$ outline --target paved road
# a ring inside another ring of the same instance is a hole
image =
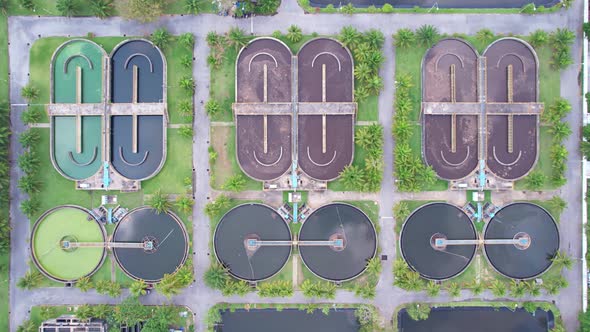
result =
[[[211,15],[165,17],[156,23],[138,24],[115,18],[104,20],[92,18],[61,18],[11,17],[9,21],[12,120],[15,137],[25,129],[19,118],[23,101],[19,94],[20,89],[26,85],[30,46],[37,38],[51,36],[84,36],[89,31],[98,36],[114,36],[118,35],[139,36],[148,34],[159,26],[165,26],[174,34],[192,32],[196,37],[195,53],[196,61],[193,72],[196,82],[193,160],[196,181],[195,190],[196,201],[193,218],[194,232],[197,240],[193,245],[196,282],[181,294],[172,299],[172,303],[188,305],[197,316],[197,331],[204,331],[203,318],[208,308],[216,302],[285,303],[308,302],[299,291],[290,299],[261,299],[255,293],[243,297],[222,297],[220,293],[203,286],[202,275],[209,265],[211,254],[208,247],[210,230],[208,218],[203,214],[203,207],[214,193],[209,186],[207,148],[209,144],[209,122],[201,102],[207,100],[209,93],[209,71],[206,65],[208,50],[205,40],[208,31],[224,32],[234,25],[249,31],[252,22],[255,34],[269,34],[278,29],[285,31],[290,24],[297,24],[305,33],[336,34],[343,26],[352,25],[361,30],[375,28],[383,31],[387,37],[385,48],[386,61],[381,73],[384,78],[384,90],[379,99],[379,120],[385,129],[385,169],[382,192],[371,197],[380,200],[381,245],[383,254],[388,255],[378,288],[378,296],[372,303],[378,306],[388,320],[394,308],[403,303],[418,301],[438,302],[451,300],[446,293],[435,299],[427,298],[424,293],[410,293],[392,287],[391,263],[394,258],[395,250],[391,210],[395,200],[416,198],[459,200],[464,193],[431,193],[401,194],[394,191],[392,172],[393,158],[393,143],[390,132],[393,103],[395,58],[390,36],[400,27],[416,28],[425,23],[437,26],[444,33],[458,33],[473,34],[484,27],[499,33],[527,34],[537,29],[552,30],[556,27],[566,26],[580,34],[582,1],[577,0],[573,9],[552,14],[531,16],[525,15],[473,15],[383,14],[345,16],[341,15],[305,15],[293,0],[284,0],[278,15],[270,17],[257,17],[252,20],[239,20]],[[31,306],[41,304],[117,303],[120,299],[111,299],[92,292],[82,293],[75,289],[51,288],[23,291],[15,287],[16,280],[27,270],[29,222],[18,210],[18,203],[26,198],[17,188],[16,181],[20,172],[13,163],[11,185],[12,248],[10,313],[11,332],[27,317]],[[562,218],[561,229],[563,247],[572,255],[581,258],[581,158],[578,152],[579,130],[566,142],[570,153],[567,172],[568,184],[561,191],[569,206]],[[555,300],[563,313],[568,331],[576,331],[576,316],[581,307],[581,264],[576,264],[575,268],[566,274],[571,285],[557,297],[541,296],[540,300]],[[561,92],[574,106],[568,120],[574,129],[581,124],[581,97],[577,84],[578,64],[563,72]],[[335,303],[352,303],[367,302],[346,291],[338,291]],[[142,299],[147,305],[166,301],[156,293]],[[578,38],[573,49],[574,59],[581,59],[581,43]],[[13,157],[22,151],[17,141],[13,139],[11,147]],[[477,298],[488,300],[496,299],[487,292]],[[464,292],[457,300],[471,299],[469,292]],[[329,193],[330,198],[338,198],[339,193]]]

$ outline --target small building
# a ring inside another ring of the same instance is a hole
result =
[[[102,320],[93,319],[87,320],[82,320],[78,318],[74,315],[62,315],[60,317],[43,322],[39,328],[39,332],[105,332],[108,330],[106,322]]]

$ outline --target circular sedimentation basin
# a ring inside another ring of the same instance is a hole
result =
[[[340,246],[299,246],[299,251],[304,263],[313,273],[322,278],[333,281],[344,281],[352,279],[359,275],[366,269],[367,263],[376,254],[377,242],[376,231],[371,221],[363,211],[351,205],[340,203],[324,205],[313,212],[305,221],[300,231],[299,241],[342,241]]]
[[[125,215],[115,228],[112,239],[114,242],[135,243],[140,243],[144,244],[143,248],[113,248],[114,255],[119,265],[130,277],[150,282],[158,282],[167,274],[172,274],[185,263],[188,255],[188,235],[184,225],[178,217],[170,212],[163,212],[159,214],[153,209],[148,207],[139,207]],[[147,242],[150,246],[145,246]]]
[[[559,248],[559,234],[557,226],[553,218],[546,210],[539,206],[531,203],[515,203],[506,206],[496,213],[486,226],[484,233],[484,239],[511,239],[526,236],[529,240],[528,247],[521,247],[513,245],[484,245],[485,254],[492,266],[500,273],[508,277],[516,279],[530,279],[538,276],[548,270],[552,263],[551,259]]]
[[[105,229],[90,214],[86,209],[75,206],[60,206],[46,212],[38,219],[33,228],[31,238],[31,249],[33,260],[43,274],[54,280],[61,282],[72,282],[94,273],[103,262],[106,254],[106,249],[102,247],[84,248],[65,247],[62,243],[85,242],[104,242],[106,237]]]
[[[424,278],[435,280],[445,280],[458,275],[468,267],[475,253],[476,245],[466,245],[439,247],[435,246],[436,239],[461,240],[475,240],[477,236],[476,231],[469,217],[461,209],[446,203],[432,203],[421,207],[416,210],[408,217],[403,226],[400,237],[400,244],[402,256],[411,268],[419,273]]]
[[[245,204],[236,207],[226,213],[222,218],[216,228],[214,236],[214,249],[217,258],[222,265],[227,268],[230,274],[237,278],[248,281],[257,281],[270,278],[281,270],[288,260],[291,252],[291,246],[263,246],[257,247],[248,245],[249,240],[272,241],[291,241],[291,232],[283,218],[274,210],[266,205],[258,204]]]

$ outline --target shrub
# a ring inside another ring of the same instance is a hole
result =
[[[19,142],[24,148],[28,148],[35,145],[39,142],[40,138],[40,135],[38,131],[33,130],[29,129],[21,134],[19,137]]]
[[[77,280],[75,286],[83,292],[87,292],[89,290],[93,287],[93,283],[90,278],[90,277],[85,276],[87,277],[83,277]]]
[[[382,6],[382,12],[385,13],[393,13],[394,9],[394,8],[391,4],[387,3]]]
[[[340,10],[344,13],[350,15],[354,14],[355,9],[352,3],[349,3],[344,6],[340,7]]]
[[[30,290],[39,287],[43,279],[43,275],[38,271],[34,270],[35,271],[27,271],[23,277],[18,280],[17,284],[16,284],[18,288],[23,289]]]
[[[436,43],[440,37],[440,33],[439,33],[437,28],[431,25],[421,25],[416,31],[416,36],[419,43],[425,46],[431,47],[434,43]]]
[[[30,196],[28,200],[25,200],[21,201],[20,205],[20,209],[26,217],[30,218],[38,212],[40,207],[40,202],[39,202],[37,197],[35,196]]]
[[[189,55],[184,55],[181,59],[181,65],[187,69],[191,69],[193,64],[193,61],[191,56]]]
[[[199,0],[185,0],[185,10],[190,14],[191,14],[195,15],[199,13]]]
[[[525,179],[525,183],[527,188],[531,190],[541,190],[544,185],[547,178],[544,174],[539,171],[532,171]]]
[[[406,28],[403,28],[398,30],[396,34],[393,35],[394,41],[394,45],[399,48],[406,48],[414,44],[416,39],[415,33],[411,30]]]
[[[213,99],[209,99],[205,105],[205,109],[207,114],[211,117],[218,113],[221,109],[221,105],[215,100]]]
[[[192,125],[184,125],[179,128],[179,132],[180,136],[187,139],[191,139],[192,138],[194,134],[193,130]]]
[[[25,9],[29,10],[30,11],[36,11],[36,5],[34,1],[32,0],[19,0],[19,4]]]
[[[178,107],[179,112],[182,116],[186,118],[194,116],[193,115],[193,104],[191,100],[189,99],[184,99],[179,102]]]
[[[546,31],[538,29],[529,35],[529,43],[535,48],[543,46],[549,41],[549,35]]]
[[[534,14],[536,10],[536,7],[534,3],[529,3],[525,5],[524,5],[521,10],[521,13],[528,14]]]
[[[329,13],[333,13],[337,11],[336,10],[333,4],[330,4],[325,7],[325,12]]]
[[[223,195],[219,195],[215,200],[206,204],[205,209],[205,213],[209,218],[213,218],[217,216],[221,211],[226,209],[230,206],[231,202],[231,201],[227,196]]]
[[[186,214],[190,213],[191,212],[193,208],[194,200],[188,196],[184,195],[181,195],[177,197],[175,204],[178,209],[182,212]]]
[[[194,94],[195,84],[195,82],[192,76],[188,75],[183,77],[182,77],[179,82],[179,86],[188,93],[186,94],[192,95]]]

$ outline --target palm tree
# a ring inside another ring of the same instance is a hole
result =
[[[564,49],[566,50],[558,50],[554,52],[551,60],[551,65],[556,69],[563,69],[572,64],[573,64],[573,60],[569,49]]]
[[[375,75],[366,82],[366,85],[369,91],[372,95],[377,95],[383,88],[383,81],[381,77],[377,75]]]
[[[556,123],[549,128],[550,133],[554,135],[553,139],[557,142],[561,142],[561,141],[569,136],[572,132],[571,127],[570,129],[569,123],[559,121],[561,122]]]
[[[189,139],[193,137],[194,136],[194,132],[192,126],[193,125],[184,125],[179,128],[179,134],[181,137]]]
[[[19,142],[23,147],[28,148],[35,145],[39,142],[40,138],[40,135],[38,131],[33,130],[29,129],[21,134],[19,137]],[[2,134],[6,128],[2,127],[0,127],[0,145],[6,144],[4,141],[3,135]]]
[[[297,43],[301,41],[303,37],[302,32],[302,31],[299,27],[295,25],[292,25],[288,27],[286,38],[293,43]]]
[[[160,190],[157,190],[151,197],[148,202],[149,207],[150,206],[159,214],[166,211],[170,210],[170,209],[172,205],[170,201],[169,202],[168,197],[165,193],[164,195]]]
[[[380,260],[378,257],[374,257],[367,261],[367,265],[366,270],[369,274],[376,276],[380,274],[382,269],[382,265]]]
[[[36,108],[28,108],[28,109],[21,113],[21,119],[25,124],[29,124],[39,122],[39,121],[41,117],[41,112]]]
[[[190,14],[191,14],[195,15],[199,13],[199,0],[185,0],[185,10]]]
[[[455,282],[449,282],[449,284],[447,286],[447,291],[448,291],[450,296],[453,297],[457,297],[460,295],[461,289],[461,288],[459,284]]]
[[[81,320],[86,320],[92,318],[93,314],[93,310],[92,309],[89,305],[85,304],[77,307],[76,312],[76,317],[80,319]]]
[[[480,42],[484,43],[488,43],[494,39],[494,34],[491,30],[487,29],[481,29],[476,33],[476,37]]]
[[[347,5],[341,7],[340,10],[345,14],[351,15],[355,13],[354,12],[355,9],[352,3],[348,3]]]
[[[542,46],[548,42],[549,38],[549,36],[547,32],[543,30],[539,29],[536,30],[530,34],[529,38],[529,42],[533,47],[537,48]]]
[[[416,30],[416,34],[418,42],[425,46],[431,47],[435,42],[437,42],[440,37],[440,35],[437,28],[431,25],[422,25]]]
[[[227,270],[218,264],[214,264],[205,272],[204,277],[205,284],[209,287],[213,289],[219,289],[223,288],[228,277]]]
[[[551,198],[548,202],[551,207],[551,208],[555,210],[558,217],[560,216],[563,211],[567,206],[567,202],[561,198],[562,197],[556,195]]]
[[[106,319],[109,315],[111,313],[111,309],[110,306],[103,304],[99,304],[94,306],[93,307],[93,317],[95,318],[102,319]]]
[[[242,174],[235,174],[226,180],[226,182],[222,185],[222,189],[235,192],[239,192],[243,191],[246,184],[246,180]]]
[[[532,190],[538,190],[542,188],[546,180],[546,176],[542,173],[539,171],[533,171],[525,178],[525,182],[527,187]]]
[[[371,45],[366,42],[362,41],[364,42],[359,43],[354,52],[355,61],[358,63],[361,63],[367,60],[369,56],[375,49],[371,47]],[[379,52],[378,48],[377,51]]]
[[[531,296],[532,296],[536,297],[541,295],[541,287],[535,281],[531,281],[527,283],[525,283],[525,284]]]
[[[354,96],[356,101],[363,101],[369,97],[371,95],[365,86],[359,86],[357,85]]]
[[[384,36],[382,32],[378,30],[374,29],[370,29],[369,31],[365,32],[364,37],[365,42],[369,44],[373,49],[381,49],[383,45],[384,41]]]
[[[151,40],[155,45],[161,49],[163,49],[170,43],[171,37],[170,33],[168,32],[166,28],[162,27],[157,29],[153,32],[151,36]]]
[[[425,303],[414,303],[409,305],[406,309],[406,311],[410,317],[411,318],[416,321],[424,320],[428,319],[431,309],[429,305]]]
[[[22,190],[24,192],[30,195],[39,192],[41,188],[41,183],[35,176],[31,175],[25,175],[18,180],[18,188]]]
[[[379,69],[381,65],[384,61],[385,60],[381,51],[372,51],[367,55],[366,62],[374,73],[377,74]]]
[[[344,45],[350,49],[354,49],[355,47],[354,46],[359,42],[360,36],[359,32],[352,26],[347,26],[343,27],[339,35],[339,39],[342,43]]]
[[[210,47],[214,47],[220,44],[226,38],[220,35],[219,35],[213,31],[211,31],[207,34],[206,39],[207,43]]]
[[[506,292],[506,288],[505,284],[501,281],[496,279],[497,280],[493,280],[489,287],[491,291],[494,296],[499,297],[504,296]]]
[[[412,136],[413,132],[413,126],[405,116],[399,116],[394,119],[394,122],[392,127],[392,131],[394,138],[398,141],[406,141]]]
[[[17,163],[20,169],[24,171],[27,174],[31,174],[36,173],[39,168],[40,164],[40,162],[35,153],[31,151],[25,151],[25,152],[21,154],[18,158]]]
[[[240,29],[236,27],[232,27],[227,34],[227,37],[229,45],[234,47],[237,50],[242,47],[246,45],[248,41],[248,37],[244,34],[243,30]]]
[[[575,39],[575,33],[572,31],[566,28],[558,28],[551,34],[551,39],[554,45],[554,48],[558,49],[562,49],[572,44]]]
[[[194,46],[194,42],[195,42],[194,36],[192,33],[188,32],[180,35],[178,40],[180,44],[181,44],[187,48],[192,50]]]
[[[184,89],[184,90],[190,94],[194,93],[195,85],[195,83],[193,77],[189,75],[186,75],[181,78],[179,82],[179,86]]]
[[[93,287],[93,284],[90,278],[91,277],[86,276],[77,280],[75,286],[83,292],[87,292],[89,290]]]
[[[474,283],[471,288],[471,292],[476,296],[481,294],[484,290],[484,286],[482,283],[478,282],[474,282]]]
[[[433,297],[437,297],[440,291],[440,285],[436,282],[431,280],[431,281],[428,282],[426,286],[426,292],[428,296]]]
[[[568,269],[568,270],[572,268],[573,264],[573,260],[563,251],[557,251],[555,255],[551,260],[553,264],[554,264],[560,269],[564,268]]]
[[[176,200],[176,205],[178,209],[184,213],[188,213],[192,211],[193,206],[194,202],[190,197],[183,195],[182,196],[178,196]]]
[[[359,62],[355,67],[354,72],[355,78],[359,80],[360,81],[366,81],[372,76],[373,72],[373,71],[369,66],[368,64],[364,62]]]
[[[90,0],[90,7],[93,14],[95,16],[101,19],[112,16],[114,9],[113,0]]]
[[[218,113],[221,109],[221,105],[214,99],[209,99],[205,105],[205,109],[207,113],[210,117]]]
[[[37,332],[38,330],[38,328],[34,321],[28,320],[24,321],[22,325],[18,326],[17,331],[18,332]]]
[[[34,288],[39,287],[41,282],[43,279],[43,277],[40,272],[36,271],[27,271],[23,277],[19,279],[16,286],[22,289],[30,290]]]
[[[395,33],[393,37],[394,39],[394,43],[395,47],[400,48],[406,48],[412,45],[413,45],[416,40],[416,36],[414,32],[410,29],[406,28],[403,28],[398,30],[396,34]]]
[[[526,283],[513,280],[512,279],[510,288],[511,296],[518,298],[523,297],[525,294],[527,287]]]
[[[31,218],[34,214],[38,212],[40,205],[40,204],[36,196],[32,196],[27,200],[21,201],[20,206],[20,210],[29,218]]]
[[[129,290],[132,295],[137,297],[142,296],[146,294],[146,286],[147,286],[144,280],[140,279],[135,281],[130,285]]]
[[[70,17],[75,15],[78,11],[79,7],[78,8],[78,3],[74,0],[57,0],[56,7],[59,13],[63,16]]]
[[[345,187],[349,190],[356,190],[362,186],[364,181],[364,173],[362,169],[357,166],[353,165],[348,165],[350,166],[345,167],[340,174],[341,180]]]
[[[21,89],[21,93],[22,97],[26,99],[29,103],[38,99],[40,93],[39,89],[30,83],[29,84],[25,86]]]
[[[194,278],[192,264],[191,262],[187,262],[184,266],[177,271],[174,276],[178,284],[179,285],[184,287],[187,286],[193,282]]]

